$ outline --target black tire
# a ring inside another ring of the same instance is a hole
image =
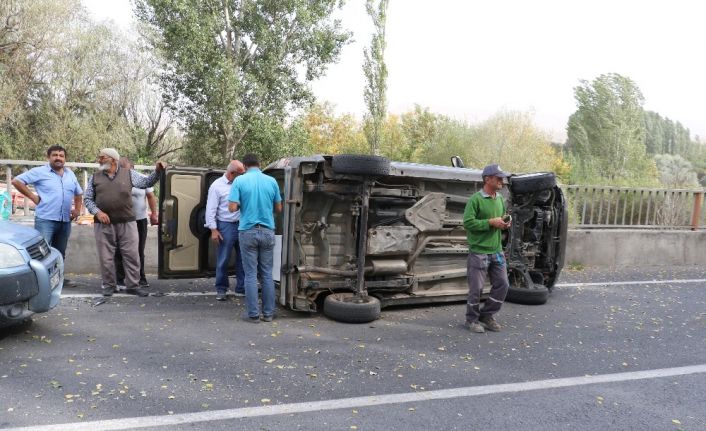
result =
[[[333,320],[346,323],[367,323],[375,320],[380,317],[381,307],[380,301],[376,297],[367,296],[365,300],[361,302],[356,301],[353,293],[334,293],[325,298],[323,309],[324,315]]]
[[[206,206],[196,207],[192,212],[190,219],[189,224],[191,231],[196,237],[201,238],[208,236],[210,236],[210,229],[205,227],[205,222]]]
[[[549,295],[549,290],[546,286],[539,284],[534,284],[531,288],[523,287],[510,286],[506,299],[509,302],[528,305],[541,305],[547,302]]]
[[[536,173],[513,176],[510,179],[510,189],[513,193],[517,194],[532,193],[538,191],[550,189],[556,186],[556,178],[554,174],[550,172],[541,172]]]
[[[332,164],[333,172],[340,174],[364,175],[377,176],[384,176],[389,174],[390,168],[390,161],[386,158],[377,156],[348,154],[333,155]]]

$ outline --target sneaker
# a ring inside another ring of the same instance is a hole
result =
[[[239,297],[243,297],[245,296],[245,292],[244,291],[240,292],[242,291],[235,291],[234,294],[234,296]]]
[[[271,315],[268,316],[264,315],[261,318],[262,321],[267,322],[272,322],[273,320],[273,316]]]
[[[147,280],[140,280],[139,282],[139,286],[143,288],[149,288],[150,286],[150,285]]]
[[[486,331],[485,330],[481,324],[477,321],[471,322],[466,321],[464,325],[464,326],[472,332],[477,333],[483,333]]]
[[[226,301],[227,299],[227,294],[225,293],[220,293],[220,292],[216,294],[216,300],[219,301]]]
[[[102,295],[106,297],[112,296],[114,293],[114,289],[110,289],[103,285],[101,285],[101,287]]]
[[[116,286],[116,291],[120,292],[125,291],[127,290],[126,285],[123,283],[118,282]]]
[[[146,297],[150,294],[138,288],[133,288],[131,289],[125,289],[125,294],[131,295],[135,295],[141,297]]]
[[[479,320],[485,327],[487,330],[495,332],[499,332],[501,329],[501,325],[500,325],[490,316],[484,317],[486,316],[482,316]]]
[[[261,322],[260,321],[259,317],[251,317],[247,315],[244,315],[240,318],[244,321],[257,324],[257,323]]]

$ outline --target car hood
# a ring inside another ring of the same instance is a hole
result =
[[[28,243],[40,236],[39,232],[32,228],[7,221],[0,221],[0,243],[7,243],[19,248],[23,248]]]

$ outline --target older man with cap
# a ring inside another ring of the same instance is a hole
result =
[[[502,327],[492,317],[499,311],[505,299],[509,286],[505,256],[502,249],[502,231],[511,227],[511,218],[505,213],[506,209],[503,198],[498,192],[504,187],[504,179],[509,176],[496,163],[485,167],[482,172],[483,185],[481,190],[471,196],[466,205],[463,218],[463,225],[467,232],[469,251],[467,262],[467,276],[469,288],[465,326],[474,333],[482,333],[486,330],[498,332]],[[486,276],[490,277],[491,287],[490,295],[481,310],[480,299]]]
[[[139,288],[140,266],[138,247],[138,232],[132,205],[132,187],[145,189],[155,184],[166,166],[165,162],[157,161],[154,173],[144,176],[133,170],[120,167],[118,163],[120,159],[119,153],[114,148],[103,148],[98,155],[99,168],[89,179],[84,195],[84,202],[87,209],[94,217],[94,231],[103,284],[103,296],[110,296],[114,293],[116,286],[115,264],[114,259],[116,248],[122,253],[125,276],[126,293],[141,296],[148,296],[147,292]]]
[[[209,188],[206,207],[205,220],[205,226],[211,230],[211,238],[217,245],[216,280],[215,279],[216,297],[217,301],[226,301],[229,284],[229,263],[232,250],[236,250],[235,264],[236,282],[234,291],[237,296],[245,296],[243,264],[239,247],[239,229],[240,211],[230,212],[228,198],[234,179],[245,172],[244,164],[237,160],[233,160],[229,164],[224,175],[215,180]]]

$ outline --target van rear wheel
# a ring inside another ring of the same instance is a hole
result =
[[[550,172],[540,172],[538,173],[526,174],[522,175],[512,176],[509,181],[510,183],[510,189],[512,193],[517,194],[531,193],[552,188],[556,185],[556,178],[554,174]]]
[[[375,320],[380,317],[381,307],[380,301],[376,298],[371,296],[357,297],[352,293],[333,293],[326,297],[323,307],[324,315],[333,320],[346,323],[367,323]]]

